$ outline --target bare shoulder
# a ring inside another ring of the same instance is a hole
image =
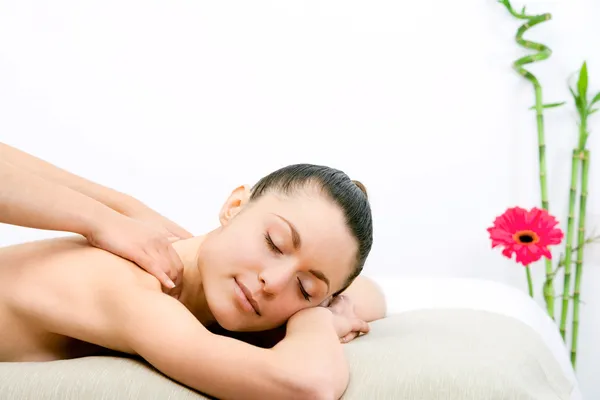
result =
[[[0,249],[0,290],[9,293],[10,305],[33,327],[119,351],[132,352],[117,334],[111,314],[116,305],[110,302],[119,301],[126,302],[127,296],[135,296],[135,292],[146,291],[161,293],[160,282],[131,262],[108,252],[90,246],[84,238],[70,237],[29,243]]]
[[[109,252],[91,246],[83,237],[66,237],[26,243],[0,249],[0,273],[9,278],[19,276],[18,282],[12,282],[24,285],[39,284],[39,287],[63,289],[67,286],[71,287],[92,281],[99,283],[106,283],[111,279],[115,285],[120,281],[135,286],[141,285],[150,289],[160,290],[160,283],[151,275],[147,273],[133,263]]]

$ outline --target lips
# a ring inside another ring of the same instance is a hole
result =
[[[247,287],[242,283],[236,279],[236,282],[242,291],[244,295],[248,301],[252,306],[257,315],[261,316],[260,312],[260,309],[257,302],[256,301]]]

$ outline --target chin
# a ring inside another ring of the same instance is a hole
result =
[[[252,331],[249,325],[235,308],[233,309],[226,309],[226,306],[214,311],[213,314],[217,323],[223,328],[229,331],[236,332],[243,332]]]
[[[226,285],[217,286],[214,291],[209,290],[205,290],[206,301],[212,315],[217,323],[223,328],[229,331],[238,332],[253,331],[252,325],[257,323],[251,319],[259,317],[254,314],[250,314],[239,309],[236,303],[234,290]],[[211,287],[215,287],[213,284]]]

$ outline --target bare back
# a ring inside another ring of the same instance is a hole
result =
[[[107,300],[100,301],[99,296],[111,296],[111,286],[114,282],[125,283],[133,289],[148,289],[162,292],[157,280],[134,264],[110,253],[90,246],[84,238],[70,237],[45,240],[0,248],[0,348],[0,361],[45,361],[105,353],[107,349],[127,353],[134,353],[110,328],[112,322],[107,314],[98,310],[98,306]],[[52,321],[72,321],[68,326],[52,327]],[[74,337],[87,338],[86,342],[74,339]],[[82,321],[81,315],[86,315],[86,320]]]

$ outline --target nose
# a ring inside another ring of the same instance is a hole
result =
[[[272,295],[280,293],[285,287],[287,287],[290,281],[295,276],[295,269],[291,266],[285,266],[279,265],[263,269],[264,270],[258,276],[263,288],[265,292]]]

